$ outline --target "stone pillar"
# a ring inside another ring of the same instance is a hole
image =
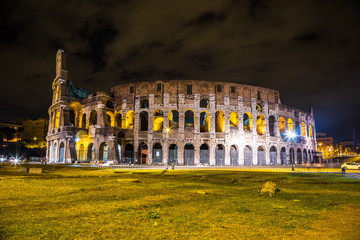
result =
[[[185,144],[181,143],[183,144],[179,144],[178,147],[178,165],[184,165],[184,148]]]
[[[214,165],[216,164],[215,153],[216,145],[215,141],[211,141],[209,145],[209,156],[210,160],[209,158],[210,165]]]
[[[224,148],[225,154],[225,159],[224,164],[227,165],[231,165],[230,162],[230,147],[232,147],[228,144],[225,144],[224,146],[225,150]]]
[[[199,165],[200,163],[200,145],[196,144],[194,144],[194,163],[195,165]]]
[[[244,164],[244,149],[245,145],[241,144],[240,143],[238,147],[239,147],[238,151],[240,152],[238,152],[239,160],[238,158],[239,165],[243,166]]]

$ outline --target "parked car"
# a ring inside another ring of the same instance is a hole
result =
[[[360,170],[360,163],[352,162],[348,162],[344,163],[342,166],[341,164],[341,169],[344,168],[347,170],[347,169],[354,170]]]

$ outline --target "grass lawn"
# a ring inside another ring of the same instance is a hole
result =
[[[187,171],[114,171],[105,169],[81,168],[62,166],[42,166],[43,174],[31,175],[22,171],[24,167],[34,167],[34,165],[16,167],[2,164],[0,168],[0,239],[314,239],[360,239],[360,181],[338,175],[303,173],[271,173],[210,170]],[[266,181],[274,181],[281,190],[272,197],[260,195],[259,190]]]

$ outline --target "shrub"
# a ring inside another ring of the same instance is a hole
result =
[[[149,217],[152,219],[160,218],[160,214],[156,212],[149,212]]]
[[[274,182],[268,181],[263,185],[263,186],[260,191],[260,194],[263,195],[269,195],[271,197],[277,192],[281,191],[280,190],[276,188],[276,184]]]

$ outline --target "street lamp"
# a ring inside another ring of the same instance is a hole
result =
[[[290,140],[291,146],[292,148],[292,142],[293,144],[292,140],[296,138],[297,135],[296,134],[294,131],[288,131],[286,134],[287,138]],[[292,171],[296,171],[294,169],[294,160],[295,156],[292,156],[291,155],[292,154],[290,151],[290,158],[291,157],[292,157],[291,161],[292,167]],[[295,155],[295,150],[293,153]]]

